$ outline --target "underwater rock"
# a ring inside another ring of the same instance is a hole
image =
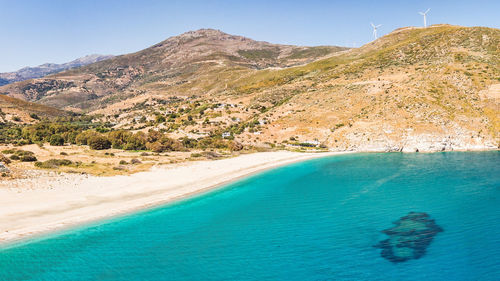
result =
[[[408,215],[401,218],[393,224],[397,226],[381,231],[389,236],[389,238],[382,241],[373,247],[382,248],[381,255],[382,257],[394,263],[406,261],[410,259],[420,259],[425,253],[427,248],[433,240],[434,236],[443,231],[428,214],[421,212],[410,212]]]

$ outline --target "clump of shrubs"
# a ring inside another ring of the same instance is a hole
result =
[[[134,133],[123,130],[114,131],[109,133],[107,137],[108,137],[112,144],[112,147],[116,149],[133,150],[142,150],[146,149],[146,139],[147,137],[145,133],[141,132]]]
[[[3,152],[7,154],[12,154],[10,157],[11,160],[19,160],[23,162],[32,162],[37,161],[37,159],[34,155],[34,153],[30,151],[18,150],[4,150]]]
[[[133,164],[141,164],[142,163],[139,159],[133,158],[130,163]]]
[[[24,155],[20,157],[20,161],[25,162],[33,162],[37,161],[37,158],[35,156],[31,155]]]
[[[113,170],[121,171],[126,170],[126,167],[125,167],[121,165],[119,166],[113,167]]]
[[[219,133],[200,139],[193,139],[185,137],[180,139],[175,139],[169,138],[165,131],[160,131],[151,129],[149,132],[132,132],[125,130],[112,130],[111,125],[106,123],[92,122],[92,118],[83,116],[81,117],[72,117],[50,122],[43,120],[35,124],[0,124],[0,143],[10,143],[18,145],[32,144],[34,143],[41,144],[47,142],[54,146],[61,146],[68,144],[88,145],[92,149],[99,150],[103,150],[111,148],[127,150],[150,150],[156,153],[160,153],[170,151],[186,151],[190,149],[196,148],[204,150],[209,149],[227,149],[235,151],[241,150],[244,146],[229,139],[223,139]]]
[[[176,140],[170,138],[158,131],[152,130],[148,133],[146,140],[147,141],[146,148],[154,152],[159,153],[167,151],[181,151],[185,149],[182,143]]]
[[[66,159],[50,159],[44,162],[38,162],[40,161],[35,162],[35,166],[41,168],[50,169],[57,168],[61,166],[68,166],[73,164],[74,163],[70,160]]]

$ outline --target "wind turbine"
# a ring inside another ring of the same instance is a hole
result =
[[[378,38],[377,33],[377,29],[382,26],[382,24],[376,25],[375,26],[372,22],[371,25],[373,28],[373,33],[374,39],[377,39]]]
[[[430,11],[430,7],[426,12],[419,12],[419,14],[423,16],[424,26],[424,28],[427,27],[426,18],[427,13]]]

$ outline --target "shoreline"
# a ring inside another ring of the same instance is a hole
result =
[[[149,209],[176,202],[218,189],[228,184],[267,170],[294,163],[313,159],[356,152],[326,152],[308,153],[284,151],[247,154],[220,160],[188,162],[155,167],[148,171],[127,176],[99,177],[72,175],[62,175],[48,181],[48,186],[33,188],[0,188],[0,244],[1,248],[35,238],[84,225]]]

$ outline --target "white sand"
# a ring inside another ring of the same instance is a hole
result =
[[[266,169],[302,160],[333,155],[338,153],[301,153],[281,151],[249,154],[223,160],[190,162],[156,167],[149,171],[126,176],[104,177],[87,177],[71,175],[63,175],[47,180],[42,178],[21,183],[24,187],[6,188],[0,188],[0,243],[10,242],[31,236],[65,228],[169,202],[215,188],[223,184]]]

